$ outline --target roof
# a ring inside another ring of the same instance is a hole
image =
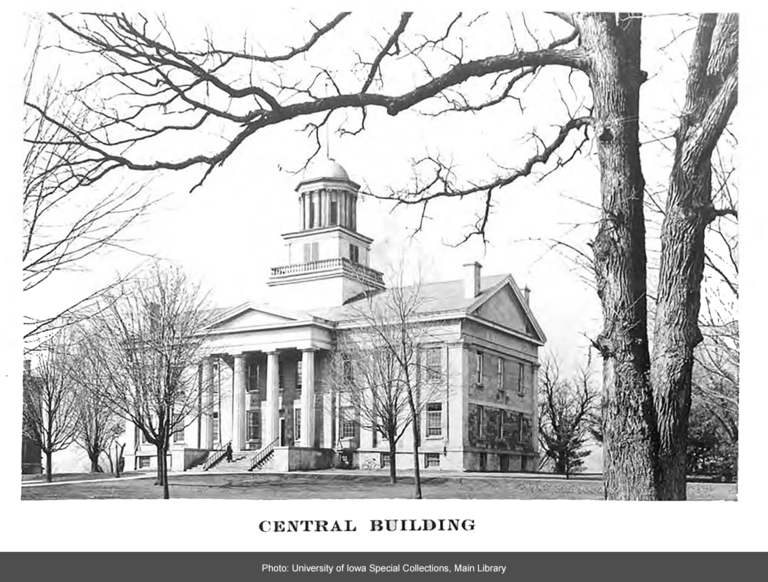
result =
[[[467,298],[464,291],[464,281],[460,280],[422,283],[419,289],[421,300],[418,310],[421,314],[457,311],[463,311],[470,307],[490,293],[503,281],[510,275],[503,275],[482,276],[480,294],[473,298]],[[350,301],[343,306],[330,308],[322,311],[316,310],[311,313],[319,317],[333,321],[341,321],[355,318],[367,301],[366,296]],[[378,293],[384,301],[391,290],[386,289]]]
[[[333,159],[327,158],[313,163],[306,170],[301,182],[305,182],[324,179],[349,180],[349,175],[343,167]]]
[[[464,280],[423,283],[419,286],[418,293],[420,300],[416,314],[427,316],[433,314],[447,313],[468,314],[475,311],[488,300],[507,285],[511,287],[535,330],[535,337],[543,343],[546,339],[544,334],[510,274],[500,274],[481,277],[480,293],[475,297],[465,297]],[[361,295],[349,301],[344,305],[335,307],[314,309],[306,311],[291,310],[266,304],[245,303],[232,308],[218,310],[215,326],[233,318],[249,310],[254,310],[273,314],[295,322],[320,323],[324,320],[328,325],[358,319],[364,313],[369,296]],[[374,302],[385,302],[393,291],[389,288],[374,293]],[[413,285],[404,289],[412,289]]]

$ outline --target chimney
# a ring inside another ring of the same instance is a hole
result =
[[[525,301],[528,306],[530,306],[530,295],[531,291],[527,284],[523,290],[524,296]]]
[[[481,271],[482,265],[477,262],[473,262],[464,265],[464,286],[465,298],[472,299],[476,297],[480,294],[481,284]]]

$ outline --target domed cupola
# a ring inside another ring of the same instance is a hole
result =
[[[339,226],[355,231],[357,226],[356,214],[357,194],[360,188],[358,184],[350,180],[348,173],[339,163],[332,159],[323,159],[311,164],[296,188],[299,195],[302,229],[306,230]]]
[[[370,267],[370,250],[372,239],[357,232],[357,203],[360,186],[350,179],[345,168],[333,159],[322,159],[311,164],[296,187],[299,200],[300,230],[282,235],[287,249],[287,263],[279,267],[274,267],[268,285],[276,288],[283,300],[294,300],[307,307],[329,307],[338,305],[365,290],[384,289],[383,275]]]

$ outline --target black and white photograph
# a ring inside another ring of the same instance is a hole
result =
[[[18,19],[15,83],[24,91],[14,155],[23,164],[21,208],[12,202],[9,244],[14,266],[21,236],[21,273],[9,266],[10,282],[21,286],[17,321],[2,333],[20,347],[5,388],[16,395],[4,412],[21,444],[21,479],[14,482],[16,506],[33,515],[107,514],[116,499],[122,512],[184,514],[173,536],[213,536],[237,549],[266,533],[319,534],[340,550],[354,531],[375,539],[430,539],[423,550],[470,538],[477,529],[503,531],[505,521],[551,520],[548,507],[608,513],[637,505],[611,502],[673,501],[639,511],[658,516],[657,506],[698,516],[742,506],[740,439],[740,194],[746,117],[739,111],[740,29],[746,17],[736,12],[560,12],[508,5],[342,11],[322,4],[259,10],[161,8],[119,12],[29,11]],[[204,513],[211,532],[184,532],[194,513]],[[17,451],[8,449],[5,455],[18,476]],[[228,519],[242,536],[227,537]]]

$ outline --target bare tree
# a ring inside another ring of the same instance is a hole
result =
[[[122,248],[129,242],[123,237],[129,226],[146,213],[149,205],[142,185],[123,185],[118,178],[103,181],[103,188],[95,188],[101,179],[98,159],[63,127],[52,122],[51,118],[64,119],[82,135],[87,135],[97,116],[75,96],[67,92],[56,74],[39,80],[41,32],[37,39],[25,78],[24,139],[26,147],[23,170],[23,209],[22,258],[24,291],[32,291],[47,282],[57,273],[85,269],[86,260],[105,250]],[[25,339],[31,339],[61,326],[76,323],[86,306],[104,290],[100,289],[79,298],[75,303],[48,314],[25,314]]]
[[[480,197],[484,207],[472,232],[484,237],[496,196],[541,168],[545,175],[574,160],[589,141],[596,148],[599,168],[599,216],[593,250],[597,292],[602,303],[603,331],[594,341],[604,360],[604,484],[608,499],[685,499],[685,455],[694,350],[702,338],[698,323],[707,226],[734,210],[716,206],[712,193],[712,155],[736,105],[738,82],[738,17],[733,14],[703,14],[697,17],[674,148],[670,148],[671,171],[664,201],[655,319],[649,320],[644,176],[640,153],[640,89],[648,77],[641,64],[642,14],[628,13],[551,13],[549,31],[531,30],[525,17],[508,18],[509,50],[480,55],[464,41],[488,19],[460,14],[448,19],[438,32],[430,14],[427,32],[417,30],[421,16],[403,12],[374,42],[347,47],[355,64],[335,66],[310,59],[324,42],[344,43],[345,27],[353,26],[349,13],[342,13],[322,25],[312,24],[306,38],[285,49],[270,52],[252,49],[247,40],[235,46],[220,45],[210,33],[195,47],[176,42],[166,20],[119,14],[51,15],[79,44],[66,49],[98,56],[101,66],[86,87],[99,87],[111,100],[99,109],[100,123],[84,140],[65,120],[54,120],[101,161],[102,174],[124,167],[140,171],[202,167],[201,182],[251,136],[270,126],[304,118],[320,149],[319,131],[336,110],[350,109],[360,113],[339,130],[353,134],[364,130],[370,111],[382,110],[391,117],[416,108],[437,118],[448,113],[473,114],[496,107],[511,115],[545,70],[566,71],[562,81],[583,94],[576,106],[551,119],[554,129],[531,131],[532,155],[521,160],[505,160],[494,176],[459,178],[459,170],[438,155],[427,155],[417,163],[417,179],[411,191],[390,193],[403,204],[426,206],[440,198]],[[224,139],[221,146],[163,156],[151,147],[172,134],[184,136],[203,134],[213,126]]]
[[[428,360],[429,346],[437,340],[430,334],[428,325],[420,321],[423,303],[419,284],[404,285],[401,271],[396,275],[395,284],[385,291],[371,294],[353,304],[354,318],[351,328],[340,331],[329,372],[330,386],[345,405],[355,411],[355,423],[360,427],[384,436],[389,444],[389,460],[390,482],[394,484],[397,479],[397,444],[408,429],[412,429],[415,479],[415,498],[422,498],[419,459],[419,446],[421,431],[419,420],[427,405],[443,390],[444,376],[440,366]]]
[[[77,413],[78,401],[72,374],[71,359],[72,345],[67,333],[60,332],[48,338],[44,345],[38,347],[35,353],[36,363],[29,372],[25,372],[23,380],[23,433],[38,446],[45,456],[47,481],[52,481],[52,457],[54,453],[65,449],[73,443],[78,430]]]
[[[599,403],[600,393],[592,384],[590,364],[578,371],[573,378],[567,379],[560,378],[560,365],[553,355],[543,361],[539,374],[539,438],[544,454],[554,464],[554,472],[568,477],[582,467],[584,458],[591,452],[586,448],[589,439],[591,425]]]
[[[210,310],[205,309],[205,298],[179,269],[161,267],[157,263],[141,277],[120,286],[118,297],[106,296],[103,300],[106,304],[97,314],[89,318],[83,338],[86,343],[82,356],[89,361],[88,368],[99,398],[119,417],[132,423],[156,449],[158,464],[158,484],[162,485],[164,498],[169,498],[167,458],[171,436],[193,422],[199,413],[198,401],[201,388],[198,382],[197,365],[201,358],[200,350],[206,336],[204,330],[210,319]]]
[[[76,396],[77,429],[75,435],[75,442],[85,450],[91,463],[91,472],[102,472],[99,462],[102,454],[107,454],[112,471],[114,470],[111,454],[112,445],[117,444],[117,440],[125,431],[125,422],[112,409],[102,387],[99,383],[102,379],[97,369],[92,368],[96,359],[85,356],[83,351],[89,349],[89,342],[81,335],[85,330],[80,327],[72,330],[74,341],[76,347],[71,359]]]

